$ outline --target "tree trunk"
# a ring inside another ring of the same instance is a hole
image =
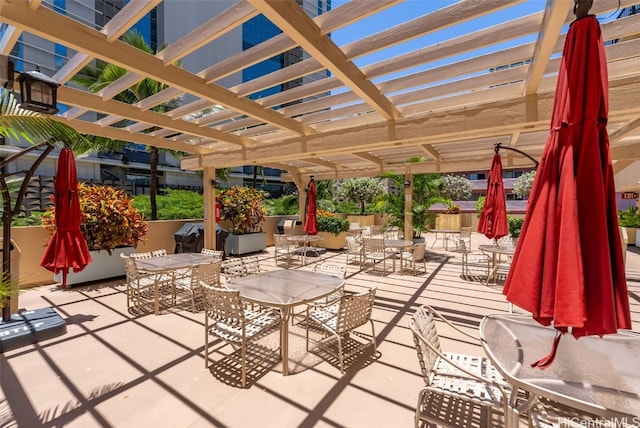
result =
[[[158,176],[157,172],[158,156],[158,151],[157,147],[152,146],[150,149],[151,154],[150,159],[150,200],[151,216],[151,220],[157,220],[157,205],[156,198],[158,190]]]

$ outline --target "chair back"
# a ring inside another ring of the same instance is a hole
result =
[[[369,228],[369,235],[374,236],[382,236],[383,234],[383,229],[381,225],[370,225]]]
[[[128,255],[121,253],[120,255],[124,265],[125,271],[127,278],[129,281],[137,275],[138,271],[133,258]]]
[[[227,325],[240,326],[245,323],[244,308],[243,303],[238,290],[233,290],[207,286],[199,287],[201,293],[205,311],[207,317],[217,322],[222,322]]]
[[[423,260],[425,256],[426,244],[427,243],[421,242],[423,243],[418,243],[413,246],[412,257],[414,261],[419,261]]]
[[[152,252],[137,252],[133,253],[130,253],[128,256],[133,259],[144,259],[151,258],[155,257]]]
[[[165,256],[168,254],[166,249],[161,249],[159,250],[155,250],[151,252],[151,256],[154,257],[160,257]]]
[[[323,263],[321,264],[317,264],[313,266],[313,271],[337,277],[342,279],[346,278],[346,267],[341,265],[337,265],[329,263]]]
[[[278,248],[283,248],[285,249],[289,247],[288,235],[284,234],[274,234],[273,237],[275,246]]]
[[[217,260],[213,262],[197,265],[193,267],[191,278],[191,288],[203,286],[218,287],[221,285],[220,279],[220,275],[222,264],[222,260]]]
[[[461,227],[460,230],[460,238],[463,239],[469,240],[471,237],[472,232],[472,228],[470,227]]]
[[[262,270],[260,270],[259,258],[256,256],[250,256],[241,258],[242,263],[244,271],[244,276],[253,275],[258,273]]]
[[[470,251],[470,249],[467,244],[464,240],[460,239],[459,244],[460,251],[463,255],[463,256],[469,253]]]
[[[441,353],[441,346],[434,316],[435,311],[427,305],[422,305],[415,313],[410,320],[409,325],[413,335],[416,350],[421,370],[425,384],[429,386],[431,382],[431,378],[438,358]]]
[[[244,276],[244,267],[240,258],[234,258],[232,259],[228,259],[223,261],[222,266],[225,277],[228,280]]]
[[[391,226],[384,229],[384,238],[389,239],[399,239],[399,228],[396,226]]]
[[[346,239],[348,251],[352,252],[356,252],[360,251],[362,247],[358,242],[357,238],[353,236],[348,236],[344,239]]]
[[[224,252],[221,250],[216,250],[204,248],[201,250],[201,254],[210,256],[215,257],[220,260],[224,259],[223,258]]]
[[[336,326],[335,330],[338,336],[365,324],[370,320],[375,298],[376,288],[372,288],[366,292],[357,294],[349,294],[345,295],[340,298],[336,322]]]
[[[378,237],[363,237],[363,246],[365,254],[378,253],[383,253],[384,255],[385,249],[384,242],[384,238]]]

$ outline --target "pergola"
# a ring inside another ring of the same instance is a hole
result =
[[[409,179],[416,173],[488,170],[495,144],[516,148],[539,159],[548,134],[557,71],[568,23],[572,21],[573,0],[532,1],[539,10],[524,17],[518,10],[522,0],[464,0],[423,15],[338,47],[329,35],[374,15],[392,16],[400,0],[353,0],[313,19],[293,0],[241,0],[197,28],[187,29],[184,36],[153,57],[126,44],[118,38],[164,0],[133,0],[101,28],[94,28],[56,11],[50,2],[0,0],[0,21],[8,26],[0,43],[0,54],[8,55],[23,33],[30,33],[75,52],[53,77],[64,85],[58,89],[58,102],[72,107],[56,117],[80,132],[190,153],[181,163],[183,169],[203,171],[205,184],[215,179],[215,168],[258,165],[286,170],[283,179],[295,182],[302,192],[310,175],[318,179],[380,175],[386,172],[406,174]],[[640,14],[602,21],[602,27],[607,46],[609,81],[609,130],[614,167],[617,174],[640,158]],[[174,62],[193,54],[261,13],[283,31],[279,35],[194,73],[175,66]],[[98,93],[89,93],[66,83],[94,58],[125,67],[130,73]],[[232,87],[223,86],[222,79],[298,46],[305,51],[302,61]],[[165,83],[169,88],[132,106],[112,99],[115,95],[146,77]],[[429,35],[435,42],[380,61],[365,63],[367,55]],[[150,108],[185,94],[193,100],[167,113],[156,113]],[[504,168],[533,167],[528,158],[505,151]],[[609,17],[618,7],[618,1],[595,1],[591,13]],[[255,100],[251,95],[281,84],[283,91]],[[206,240],[209,245],[216,240],[209,215]],[[211,185],[205,185],[205,202],[213,200]],[[620,0],[620,7],[633,6],[638,0]],[[125,128],[113,126],[125,117],[131,123]],[[91,113],[99,113],[100,120],[87,120]],[[492,15],[506,16],[512,19],[491,20]],[[321,72],[325,78],[304,80]]]

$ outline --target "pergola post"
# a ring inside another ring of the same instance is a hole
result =
[[[412,220],[413,216],[412,211],[413,178],[413,176],[409,167],[406,168],[404,187],[405,194],[404,207],[404,236],[406,240],[412,239],[413,234],[412,227]]]
[[[204,220],[205,224],[204,233],[204,247],[210,249],[223,250],[216,248],[216,231],[215,198],[215,190],[217,186],[215,178],[215,167],[205,167],[203,170],[203,187],[204,209]]]
[[[307,189],[303,177],[299,174],[292,174],[292,179],[298,191],[299,198],[298,202],[299,208],[298,212],[299,214],[299,220],[304,224],[305,219],[306,201],[306,191]]]

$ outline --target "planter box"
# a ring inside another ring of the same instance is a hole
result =
[[[460,214],[439,214],[436,218],[436,225],[435,229],[440,230],[460,230],[461,224],[461,218]]]
[[[320,231],[316,234],[323,237],[323,240],[318,243],[318,245],[328,249],[338,250],[346,247],[346,240],[347,232],[342,232],[338,235],[328,232],[322,232]]]
[[[87,266],[81,271],[76,273],[71,270],[67,276],[67,286],[88,282],[106,279],[125,275],[124,265],[120,256],[122,253],[127,254],[137,251],[132,247],[115,248],[110,256],[107,251],[90,251],[92,259],[92,263]],[[54,281],[62,283],[62,273],[54,275]]]
[[[375,215],[371,214],[372,215],[362,215],[348,214],[347,217],[350,223],[359,223],[361,227],[369,226],[371,225],[375,225]]]
[[[266,233],[252,233],[250,234],[241,235],[229,234],[226,239],[225,246],[226,253],[230,255],[238,255],[262,251],[266,248]]]
[[[636,233],[638,232],[638,228],[628,227],[622,227],[626,232],[628,240],[628,245],[631,245],[640,246],[640,244],[638,241],[640,234]]]

